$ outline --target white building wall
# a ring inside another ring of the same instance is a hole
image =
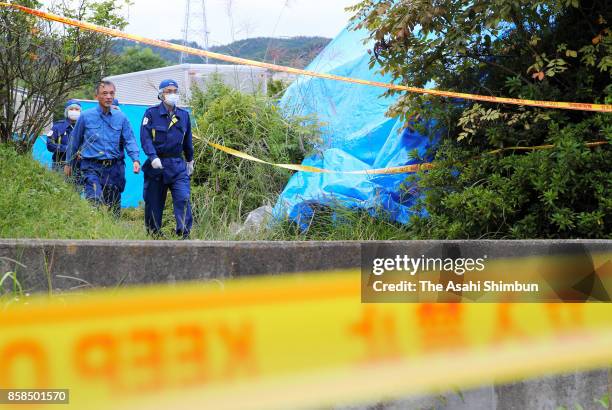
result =
[[[22,108],[21,106],[23,99],[27,97],[27,90],[18,87],[15,91],[15,98],[13,110],[21,108],[16,117],[13,123],[14,129],[19,129],[23,124],[25,116],[26,108],[29,104],[34,104],[34,101],[27,103]],[[39,97],[34,97],[34,100],[38,103],[43,104],[44,100]],[[50,123],[44,125],[43,131],[50,129],[52,125],[51,121]]]
[[[183,104],[187,104],[191,96],[191,86],[196,85],[202,87],[213,74],[218,74],[225,83],[245,93],[251,93],[256,91],[267,92],[267,70],[255,67],[228,65],[202,64],[183,64],[173,66],[107,77],[104,79],[115,83],[117,90],[117,99],[122,103],[145,105],[153,105],[159,102],[157,98],[159,83],[166,79],[173,79],[179,83],[179,91],[181,95]]]
[[[183,73],[183,69],[179,66],[172,66],[160,69],[156,69],[108,77],[104,80],[112,81],[116,86],[116,96],[120,103],[126,103],[144,105],[153,105],[159,102],[157,97],[159,83],[166,79],[175,79],[179,84],[179,89],[184,90],[187,85]]]

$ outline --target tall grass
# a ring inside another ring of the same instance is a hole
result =
[[[228,227],[239,222],[251,211],[261,206],[274,203],[292,174],[286,170],[236,158],[209,146],[208,141],[221,144],[271,162],[282,163],[300,163],[306,155],[313,150],[313,143],[320,137],[319,128],[313,118],[291,117],[284,115],[270,98],[262,94],[244,94],[225,85],[218,78],[214,78],[206,84],[205,90],[195,89],[190,103],[195,121],[194,133],[195,137],[194,145],[196,162],[196,170],[192,179],[194,208],[196,220],[202,224]],[[210,236],[210,229],[205,227],[201,235]]]
[[[358,240],[362,241],[373,240],[406,240],[414,238],[411,232],[403,225],[395,223],[385,217],[384,211],[379,210],[376,217],[372,216],[367,211],[346,208],[339,206],[332,207],[313,207],[313,215],[309,220],[305,221],[306,229],[290,221],[286,221],[273,224],[271,229],[266,233],[271,240],[315,240],[319,241],[348,240]]]
[[[63,176],[44,167],[27,154],[23,155],[19,154],[10,146],[0,144],[0,218],[0,238],[75,239],[139,239],[146,238],[141,220],[137,223],[128,219],[115,219],[106,209],[93,207],[85,200],[64,180]]]

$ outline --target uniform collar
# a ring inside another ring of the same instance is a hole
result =
[[[160,104],[160,115],[168,115],[169,113],[169,112],[166,106],[162,101]],[[178,113],[177,112],[178,107],[175,106],[174,109],[174,114]]]
[[[98,103],[96,107],[97,110],[99,114],[104,116],[105,115],[113,115],[113,110],[112,108],[110,109],[108,114],[105,114],[101,107],[99,103]]]

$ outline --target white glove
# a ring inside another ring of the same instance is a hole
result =
[[[159,158],[155,158],[152,162],[151,160],[151,165],[153,169],[163,169],[163,166],[160,159]]]
[[[191,161],[186,163],[187,167],[187,172],[188,176],[191,176],[193,174],[194,170],[194,162],[193,160]]]

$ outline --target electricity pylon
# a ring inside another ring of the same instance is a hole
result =
[[[185,13],[183,31],[183,45],[187,46],[190,41],[194,41],[199,45],[204,47],[207,51],[209,47],[209,34],[207,22],[206,7],[205,0],[185,0]],[[181,65],[187,57],[187,53],[182,52],[180,58]],[[203,57],[204,61],[208,64],[208,57]]]

